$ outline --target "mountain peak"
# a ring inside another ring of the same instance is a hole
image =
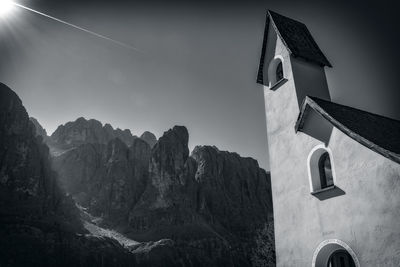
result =
[[[93,119],[87,119],[83,117],[79,117],[79,118],[72,122],[68,122],[63,125],[60,125],[56,130],[51,136],[54,145],[58,147],[66,148],[78,146],[82,144],[89,143],[107,144],[111,139],[118,138],[122,141],[128,146],[132,145],[133,140],[138,137],[132,135],[131,131],[128,129],[122,130],[118,128],[114,129],[108,122],[104,126],[100,121]]]
[[[87,118],[86,120],[84,117],[80,117],[78,118],[74,121],[78,123],[83,122],[87,122]]]
[[[187,136],[187,140],[189,135],[187,128],[184,126],[176,125],[171,129],[175,132],[178,133],[183,136]]]
[[[148,131],[146,131],[139,137],[143,140],[149,144],[152,149],[157,142],[157,139],[155,135],[152,133]]]
[[[0,82],[0,100],[2,105],[7,102],[10,102],[10,100],[18,101],[22,106],[22,102],[16,93],[12,90],[6,85],[5,84]]]
[[[0,141],[4,142],[3,138],[9,134],[20,134],[26,136],[34,132],[34,127],[30,124],[28,115],[20,99],[16,93],[10,89],[6,84],[0,83],[0,113],[5,114],[1,118]],[[29,131],[26,130],[29,129]]]

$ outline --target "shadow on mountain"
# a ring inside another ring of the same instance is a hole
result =
[[[30,119],[18,96],[7,86],[0,84],[0,266],[251,266],[256,243],[256,236],[267,222],[272,222],[272,204],[269,174],[260,168],[254,159],[241,157],[237,154],[219,150],[210,146],[197,146],[190,156],[188,146],[189,134],[184,126],[176,126],[169,130],[157,141],[151,133],[145,132],[140,138],[132,135],[129,130],[115,130],[108,124],[103,126],[100,122],[81,118],[59,127],[50,137],[36,120]]]

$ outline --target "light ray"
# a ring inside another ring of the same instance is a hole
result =
[[[137,52],[143,53],[142,51],[135,47],[130,45],[111,38],[106,36],[89,30],[84,28],[68,22],[54,17],[49,15],[33,9],[14,2],[13,3],[14,5],[21,8],[53,20],[63,24],[69,26],[87,33],[102,39],[107,40],[114,43],[118,45],[129,49],[134,50]]]

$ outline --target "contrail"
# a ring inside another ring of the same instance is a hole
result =
[[[46,14],[41,12],[22,5],[17,3],[13,2],[14,5],[37,14],[53,20],[66,25],[82,31],[92,35],[109,41],[126,48],[142,53],[142,51],[130,45],[111,38],[97,33],[65,21]]]

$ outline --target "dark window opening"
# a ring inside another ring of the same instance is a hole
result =
[[[328,267],[355,267],[355,264],[352,257],[347,251],[343,250],[337,250],[339,251],[335,251],[330,257],[328,261]]]
[[[330,153],[326,152],[321,155],[321,156],[318,163],[320,178],[321,189],[327,188],[328,187],[333,186],[333,178],[331,164],[329,154]]]
[[[278,82],[284,78],[283,73],[283,67],[282,62],[279,62],[278,66],[277,64],[276,73],[276,81]]]

